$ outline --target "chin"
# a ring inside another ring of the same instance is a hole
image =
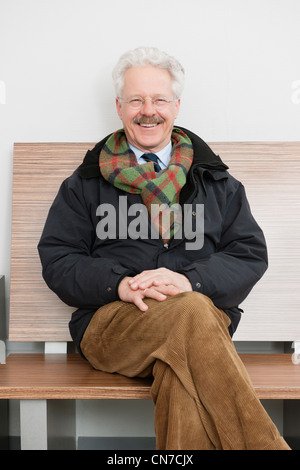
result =
[[[153,128],[151,129],[147,129],[147,132],[143,129],[140,131],[136,132],[135,136],[135,140],[140,147],[151,149],[155,149],[156,148],[158,150],[164,146],[163,143],[166,139],[162,134],[157,128]],[[160,147],[159,149],[157,148]]]

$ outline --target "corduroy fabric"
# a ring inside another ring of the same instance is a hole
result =
[[[188,292],[169,297],[164,302],[158,302],[152,299],[146,299],[149,309],[143,313],[133,304],[117,301],[100,308],[95,314],[84,335],[81,344],[82,352],[94,368],[109,372],[116,372],[128,376],[139,376],[144,377],[152,374],[154,378],[151,392],[155,406],[155,424],[157,449],[190,450],[218,449],[229,450],[290,450],[288,446],[261,404],[255,393],[247,372],[236,351],[228,331],[230,320],[223,311],[215,307],[209,298],[196,292]]]

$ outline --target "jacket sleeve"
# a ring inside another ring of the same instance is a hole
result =
[[[252,215],[243,185],[239,184],[238,188],[227,207],[223,220],[223,227],[219,244],[215,253],[206,258],[197,260],[184,268],[181,272],[189,278],[194,290],[202,293],[207,296],[220,308],[226,309],[236,307],[245,299],[251,290],[267,269],[268,261],[265,239],[262,231]]]
[[[78,308],[98,308],[103,305],[118,299],[117,288],[121,279],[128,274],[128,270],[113,259],[92,256],[92,247],[94,242],[95,232],[89,209],[84,197],[81,178],[74,175],[64,181],[50,209],[38,247],[39,254],[42,265],[42,273],[45,281],[51,290],[55,292],[62,301],[71,306]]]

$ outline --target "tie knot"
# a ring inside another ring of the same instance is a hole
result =
[[[148,161],[154,163],[154,168],[156,172],[159,172],[161,169],[158,163],[158,158],[156,154],[150,153],[146,153],[142,156],[148,163]]]

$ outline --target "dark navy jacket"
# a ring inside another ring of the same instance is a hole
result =
[[[128,207],[142,201],[140,195],[125,193],[103,179],[99,170],[99,153],[108,136],[96,145],[93,150],[87,152],[83,162],[70,177],[63,182],[50,210],[38,247],[43,270],[43,276],[48,286],[67,304],[76,308],[69,325],[72,337],[79,349],[82,336],[95,311],[100,307],[118,299],[118,286],[123,277],[163,266],[186,275],[191,283],[194,290],[208,296],[216,306],[223,309],[231,319],[229,330],[232,336],[242,315],[239,305],[246,297],[267,268],[267,253],[264,236],[251,213],[243,185],[228,173],[228,168],[200,138],[188,130],[183,129],[193,141],[194,159],[185,185],[180,192],[180,205],[189,204],[196,209],[196,204],[204,204],[204,243],[202,248],[187,250],[184,230],[182,239],[173,239],[166,247],[161,239],[136,239],[119,237],[118,225],[115,239],[105,239],[97,237],[96,230],[100,217],[96,212],[100,204],[108,203],[115,207],[118,215],[119,197],[125,195]]]

